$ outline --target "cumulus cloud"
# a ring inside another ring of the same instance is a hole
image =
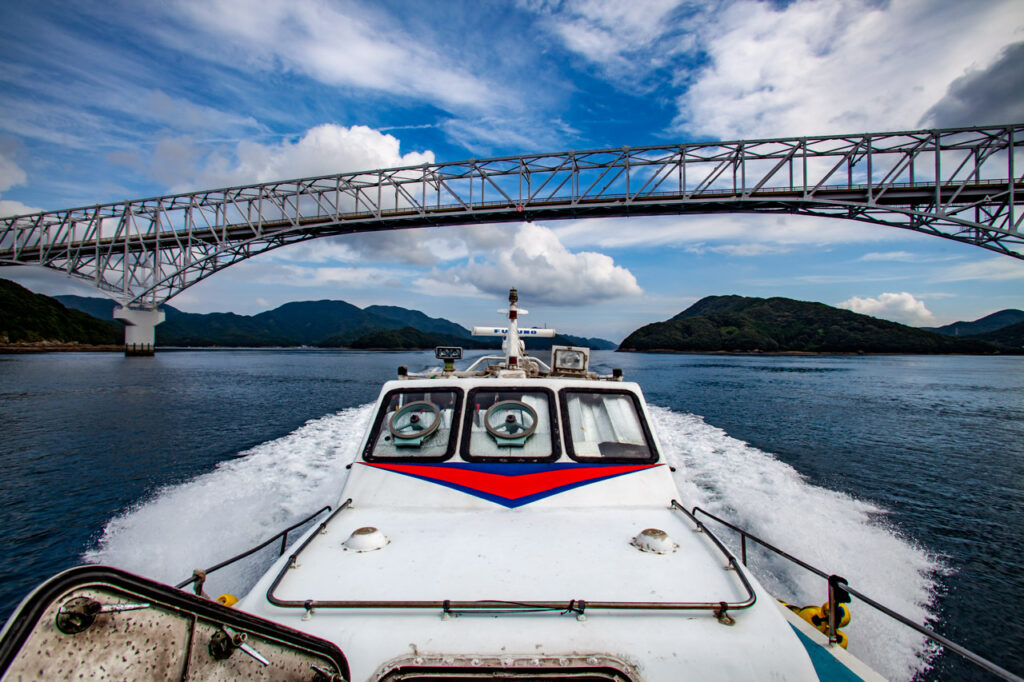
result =
[[[932,326],[935,322],[935,317],[926,307],[923,301],[919,300],[906,291],[899,293],[884,293],[875,298],[867,297],[853,297],[836,305],[847,310],[914,326]]]
[[[870,0],[798,0],[787,4],[741,1],[714,15],[704,35],[708,64],[679,98],[675,128],[693,133],[732,138],[911,128],[917,126],[926,112],[947,95],[947,87],[968,70],[992,64],[1006,46],[1019,40],[1024,11],[1016,0],[976,3],[903,0],[881,3]],[[951,94],[979,91],[966,82]],[[973,103],[975,112],[989,105],[991,98]],[[1015,93],[997,95],[997,99],[1020,97]],[[983,90],[993,96],[992,83]]]
[[[276,144],[264,144],[251,140],[240,141],[233,148],[216,150],[204,156],[203,149],[188,137],[165,139],[157,144],[150,164],[151,172],[160,181],[177,191],[198,188],[217,187],[399,166],[408,166],[434,162],[432,151],[401,153],[399,139],[365,126],[347,127],[335,124],[322,124],[308,130],[295,141],[286,139]]]
[[[506,237],[507,244],[498,246],[484,255],[471,257],[468,263],[445,270],[436,270],[420,280],[419,287],[425,293],[456,292],[468,286],[474,291],[497,296],[501,296],[515,286],[527,300],[567,305],[590,304],[625,296],[636,296],[644,293],[629,269],[616,265],[610,256],[594,252],[570,252],[551,229],[528,222],[521,225],[511,238]]]
[[[27,205],[19,201],[0,199],[0,217],[18,216],[41,212],[43,209]]]
[[[0,152],[0,192],[5,191],[14,186],[22,184],[26,181],[27,176],[23,170],[12,160]]]
[[[1017,42],[1004,50],[996,60],[985,68],[975,68],[951,83],[945,96],[926,113],[921,125],[940,127],[969,126],[987,124],[1013,123],[1024,120],[1024,42]]]
[[[0,192],[6,191],[12,187],[26,183],[27,175],[12,159],[0,151]],[[0,199],[0,217],[29,214],[41,210],[14,200]]]

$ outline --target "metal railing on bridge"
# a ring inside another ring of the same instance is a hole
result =
[[[1024,123],[1004,126],[719,142],[703,142],[515,156],[348,173],[193,192],[0,219],[0,264],[36,264],[68,272],[118,296],[126,303],[147,307],[158,305],[222,268],[274,248],[318,237],[391,229],[525,220],[728,212],[786,213],[847,219],[906,229],[951,239],[1024,260],[1024,178],[1020,171]],[[630,228],[643,231],[642,221]]]

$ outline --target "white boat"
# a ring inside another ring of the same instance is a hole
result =
[[[130,679],[417,680],[612,680],[622,682],[698,680],[881,680],[878,674],[845,650],[843,627],[849,619],[849,590],[840,577],[823,575],[821,604],[798,610],[776,600],[704,524],[702,511],[685,506],[671,474],[638,384],[590,372],[588,349],[555,345],[549,361],[526,355],[523,338],[555,335],[552,329],[520,329],[516,291],[512,290],[505,326],[475,328],[474,334],[504,336],[502,356],[480,358],[464,371],[454,369],[462,349],[437,349],[445,366],[416,377],[400,367],[398,379],[384,383],[374,414],[339,501],[320,524],[306,531],[240,601],[227,594],[215,601],[203,596],[204,571],[178,587],[192,586],[199,597],[112,569],[85,566],[59,575],[29,595],[4,629],[0,652],[3,679]]]

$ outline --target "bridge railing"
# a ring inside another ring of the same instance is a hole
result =
[[[641,205],[647,213],[681,213],[720,210],[797,213],[847,218],[921,231],[1023,258],[1021,226],[1024,210],[1024,123],[1009,126],[724,142],[704,142],[503,157],[349,173],[178,194],[0,219],[0,264],[35,263],[63,270],[131,300],[164,300],[219,269],[272,248],[323,235],[436,224],[441,213],[445,224],[574,217],[576,208],[586,206],[590,215],[632,215]]]

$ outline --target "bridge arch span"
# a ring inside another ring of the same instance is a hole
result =
[[[356,172],[187,193],[0,219],[0,265],[39,265],[67,273],[119,298],[126,306],[151,309],[232,264],[287,245],[322,237],[375,231],[481,223],[633,216],[729,213],[791,214],[845,219],[914,231],[969,244],[1024,261],[1024,161],[1024,123],[1002,126],[721,142],[705,142],[527,155]]]

